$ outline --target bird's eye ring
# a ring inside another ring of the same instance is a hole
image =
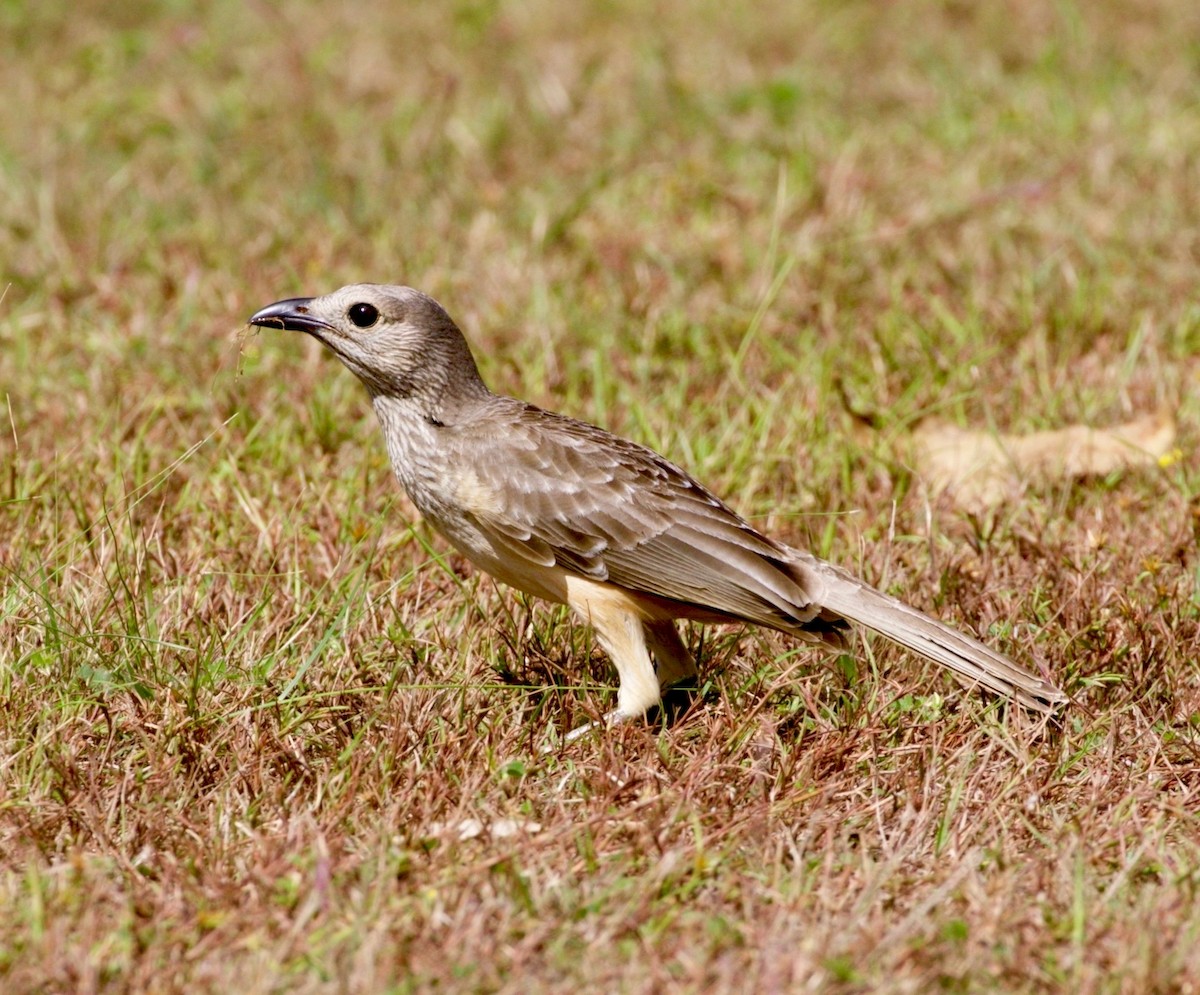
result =
[[[367,328],[375,324],[379,317],[378,309],[369,303],[356,303],[349,308],[348,315],[353,324],[360,328]]]

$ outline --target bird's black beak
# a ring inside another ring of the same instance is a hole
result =
[[[308,309],[313,298],[296,298],[276,302],[260,310],[250,317],[248,324],[265,327],[272,327],[315,334],[329,327],[326,322],[310,314]]]

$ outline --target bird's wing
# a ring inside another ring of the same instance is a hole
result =
[[[681,469],[650,450],[598,428],[526,405],[494,411],[487,424],[487,438],[503,440],[488,451],[488,459],[466,461],[467,450],[480,451],[478,434],[468,445],[450,447],[465,457],[457,472],[466,477],[475,500],[465,502],[477,527],[497,549],[542,567],[556,564],[581,575],[713,613],[791,630],[806,626],[822,613],[789,563],[784,548],[759,533]],[[479,422],[468,431],[480,433]]]
[[[1051,712],[1068,699],[1055,686],[984,645],[805,552],[786,547],[758,533],[685,472],[648,449],[585,424],[522,405],[518,412],[508,411],[487,437],[497,441],[489,458],[458,467],[469,481],[471,518],[493,547],[538,567],[555,566],[719,616],[746,620],[841,645],[847,619],[867,626],[950,669],[969,683],[978,683],[1042,712]],[[469,452],[479,452],[478,437]]]

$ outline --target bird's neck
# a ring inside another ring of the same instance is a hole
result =
[[[448,507],[445,490],[448,477],[447,456],[456,450],[451,442],[455,427],[475,419],[486,418],[487,398],[494,398],[484,387],[483,400],[470,405],[467,399],[457,395],[448,402],[433,404],[420,395],[401,396],[382,394],[373,397],[373,406],[381,424],[394,474],[418,509],[425,515],[442,516]]]
[[[402,394],[394,392],[372,393],[372,404],[386,431],[403,427],[410,430],[418,426],[437,428],[457,425],[480,417],[489,402],[495,398],[480,378],[467,382],[459,381],[454,390],[436,389],[416,390]]]

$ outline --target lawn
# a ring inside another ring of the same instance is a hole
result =
[[[1200,991],[1200,402],[1200,7],[1192,0],[1134,2],[639,3],[126,3],[4,2],[0,19],[0,716],[0,990],[7,992],[757,991]],[[688,627],[705,666],[702,699],[670,725],[633,723],[563,745],[563,733],[613,706],[610,664],[566,612],[494,586],[421,521],[395,483],[365,391],[307,337],[244,326],[263,304],[363,281],[411,284],[437,297],[464,328],[490,386],[639,439],[685,466],[763,530],[828,557],[1055,678],[1075,703],[1049,728],[960,689],[935,666],[870,635],[841,657],[758,629]],[[1075,480],[1032,481],[987,510],[965,510],[914,472],[906,441],[925,419],[1014,434],[1156,414],[1175,418],[1178,447],[1156,466]]]

